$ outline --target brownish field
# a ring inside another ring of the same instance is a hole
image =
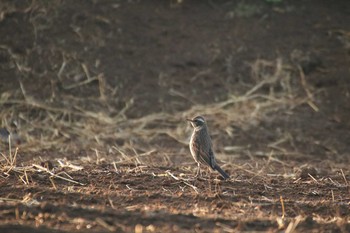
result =
[[[187,0],[151,1],[79,0],[25,1],[3,0],[0,4],[0,140],[0,232],[261,232],[350,232],[350,121],[350,3],[346,0],[331,3],[327,0],[203,1]],[[194,177],[196,166],[187,147],[191,129],[185,119],[199,114],[206,116],[219,163],[231,176],[231,180],[223,181],[217,173],[204,169],[201,177]],[[9,147],[4,128],[11,132],[12,140]]]

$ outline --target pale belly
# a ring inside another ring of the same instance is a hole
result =
[[[197,159],[197,155],[195,151],[193,145],[192,147],[193,143],[193,136],[191,136],[190,143],[189,145],[191,154],[194,159],[198,164],[199,162]]]

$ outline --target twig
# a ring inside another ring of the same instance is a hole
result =
[[[303,216],[302,218],[299,214],[298,216],[296,216],[294,220],[290,222],[285,232],[286,233],[291,233],[295,232],[296,227],[297,227],[303,218]]]
[[[332,182],[331,183],[337,187],[343,187],[345,186],[341,184],[337,181],[333,181],[333,179],[329,177],[328,179]]]
[[[346,186],[349,186],[349,184],[342,169],[340,169],[342,176],[345,182]]]
[[[97,77],[93,77],[89,78],[86,80],[73,84],[63,87],[65,90],[69,90],[83,85],[89,84],[90,82],[98,80],[98,75]]]
[[[299,74],[300,74],[301,83],[308,97],[308,101],[307,102],[312,109],[316,112],[320,111],[319,110],[319,109],[316,105],[312,100],[313,100],[313,96],[311,92],[308,88],[307,81],[306,83],[305,75],[300,65],[298,65]]]
[[[157,150],[153,150],[140,154],[135,155],[137,156],[132,156],[130,157],[128,156],[118,148],[114,146],[113,148],[119,152],[124,158],[125,159],[117,162],[113,162],[116,164],[124,163],[124,162],[133,160],[134,159],[139,162],[141,161],[137,160],[141,157],[145,157],[150,155],[154,153]],[[135,153],[137,152],[135,151],[134,151]],[[141,162],[140,164],[142,164]]]
[[[280,196],[280,199],[282,211],[282,219],[286,218],[285,217],[285,208],[283,198],[284,197]]]
[[[57,190],[57,186],[55,185],[53,177],[49,177],[49,179],[54,189]]]
[[[74,180],[70,179],[57,175],[50,171],[46,168],[42,166],[35,164],[32,165],[32,166],[38,169],[42,170],[46,172],[52,176],[56,178],[58,178],[72,183],[77,184],[84,186],[85,184],[78,182]]]
[[[19,203],[23,201],[24,200],[16,199],[8,198],[0,197],[0,202],[12,202]]]
[[[188,182],[181,178],[176,177],[176,176],[169,171],[166,171],[166,173],[174,179],[178,181],[180,181],[184,183],[186,185],[190,187],[198,194],[199,192],[197,187],[188,183]]]
[[[333,189],[331,189],[332,202],[336,201],[335,200]]]
[[[311,178],[318,184],[318,182],[312,175],[308,173],[308,176]]]
[[[96,220],[96,224],[97,223],[109,231],[113,232],[117,230],[116,229],[115,227],[110,225],[105,221],[101,218],[96,218],[95,222]]]
[[[187,100],[193,104],[198,104],[189,97],[179,91],[175,90],[176,89],[171,88],[168,93],[171,95],[176,96],[178,96],[186,100]]]
[[[63,53],[62,58],[63,56],[63,61],[59,70],[57,74],[58,79],[61,81],[61,77],[64,70],[66,66],[67,62],[66,63],[66,59]]]

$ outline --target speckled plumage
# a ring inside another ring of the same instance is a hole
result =
[[[222,176],[225,179],[229,178],[229,175],[221,169],[219,165],[218,166],[216,162],[214,153],[212,149],[212,144],[211,140],[205,120],[202,116],[197,116],[192,119],[188,119],[191,123],[194,128],[189,145],[191,153],[195,161],[199,164],[207,165],[213,169],[218,171]]]

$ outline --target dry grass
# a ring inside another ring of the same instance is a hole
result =
[[[283,64],[282,60],[270,61],[258,59],[252,65],[252,76],[255,83],[238,95],[231,94],[227,100],[206,105],[196,105],[185,111],[170,114],[165,112],[156,113],[136,119],[128,119],[126,113],[133,104],[132,100],[122,109],[117,114],[111,115],[108,110],[114,108],[105,100],[116,98],[104,80],[99,82],[95,92],[102,93],[104,97],[94,101],[90,99],[60,95],[60,97],[45,101],[39,100],[30,95],[23,83],[19,81],[22,97],[18,97],[18,93],[4,93],[1,97],[0,102],[1,108],[0,115],[3,120],[3,126],[8,127],[10,120],[16,120],[22,122],[18,131],[23,143],[20,147],[20,151],[41,151],[45,149],[54,149],[65,153],[83,149],[91,152],[88,156],[79,158],[79,165],[94,163],[98,165],[105,162],[107,154],[118,154],[118,160],[112,159],[116,172],[121,164],[148,165],[153,166],[156,156],[158,159],[157,164],[172,165],[172,161],[165,152],[160,152],[163,163],[159,161],[158,146],[151,143],[157,138],[166,135],[180,144],[187,145],[190,128],[184,119],[199,114],[206,115],[215,129],[211,130],[213,134],[225,134],[229,139],[233,137],[232,125],[256,124],[270,114],[279,111],[289,111],[302,104],[307,104],[315,106],[312,94],[305,95],[299,91],[300,85],[292,83],[292,79],[296,79],[294,71],[291,66]],[[23,183],[27,184],[29,179],[27,174],[37,172],[46,173],[55,188],[53,178],[82,185],[67,175],[61,176],[38,164],[22,167],[15,166],[17,152],[12,156],[11,147],[8,156],[3,155],[7,164],[1,167],[3,171],[19,173]],[[227,168],[234,168],[257,177],[265,177],[266,172],[272,173],[266,169],[271,162],[280,164],[284,167],[289,167],[274,155],[274,150],[288,154],[296,153],[283,148],[279,145],[286,141],[288,137],[269,144],[270,152],[254,152],[268,159],[266,164],[260,168],[243,165],[236,165],[230,162]],[[70,85],[72,89],[76,85],[81,86],[88,85],[90,79],[103,80],[103,76],[89,77],[86,65],[82,64],[87,80]],[[250,151],[243,148],[228,145],[223,149],[227,151],[244,152],[251,156]],[[190,186],[190,184],[170,172],[164,173]],[[62,64],[58,76],[63,75],[66,64]],[[118,140],[124,142],[124,146],[117,146],[114,142]],[[94,107],[99,105],[106,106],[103,108],[99,107],[94,111]],[[307,84],[303,81],[302,88],[307,88]],[[89,106],[89,110],[78,106]],[[63,163],[59,161],[59,167],[63,167]],[[307,93],[312,93],[308,88]],[[91,105],[85,103],[90,101]],[[197,188],[192,187],[196,192]]]
[[[313,96],[302,77],[302,87],[306,90],[307,96],[301,95],[297,84],[292,83],[297,77],[293,76],[293,71],[290,66],[284,65],[281,59],[274,61],[265,61],[260,59],[252,64],[252,76],[257,83],[238,95],[231,94],[229,98],[222,102],[205,105],[196,105],[186,111],[170,114],[164,112],[156,113],[136,119],[128,119],[126,113],[133,105],[132,99],[121,109],[115,114],[110,114],[110,110],[115,108],[105,100],[116,98],[104,80],[103,76],[91,77],[74,85],[85,86],[92,80],[100,80],[95,92],[104,97],[97,100],[61,95],[53,100],[44,101],[37,99],[29,93],[23,83],[19,81],[22,97],[19,97],[19,92],[3,93],[0,100],[1,110],[0,115],[3,120],[2,125],[7,126],[11,120],[17,120],[21,122],[20,134],[26,143],[21,146],[21,150],[37,151],[47,148],[53,148],[64,151],[80,148],[103,148],[107,149],[113,147],[113,141],[122,140],[129,149],[144,150],[144,146],[138,147],[133,141],[139,140],[149,145],[152,140],[160,135],[166,135],[183,144],[187,144],[188,130],[184,118],[200,114],[208,116],[212,125],[216,126],[215,130],[232,137],[232,124],[249,124],[259,121],[272,112],[289,111],[302,104],[309,104],[313,109],[317,109]],[[89,70],[84,64],[84,70]]]
[[[11,171],[15,168],[16,168],[17,156],[18,149],[17,147],[14,153],[12,153],[11,141],[11,137],[9,137],[8,140],[8,145],[9,149],[8,153],[6,153],[0,152],[1,156],[2,156],[1,165],[1,169],[4,175],[8,176]]]

